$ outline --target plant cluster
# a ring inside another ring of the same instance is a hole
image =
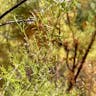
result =
[[[92,86],[95,79],[94,73],[95,75],[95,60],[96,54],[95,50],[96,48],[95,44],[96,34],[96,24],[95,20],[96,18],[95,14],[96,4],[95,0],[91,1],[91,0],[84,2],[80,0],[23,0],[21,1],[19,0],[11,1],[17,5],[14,6],[10,4],[8,7],[8,11],[4,13],[0,9],[0,13],[3,13],[0,18],[1,21],[0,26],[0,83],[0,95],[3,96],[86,96],[90,93],[90,96],[94,96],[96,87],[90,87],[90,83]],[[91,73],[92,77],[88,77]],[[6,20],[2,19],[6,17]],[[90,70],[90,65],[92,67]],[[87,83],[87,78],[89,79]],[[92,88],[91,92],[89,90]],[[3,0],[0,2],[4,2]]]

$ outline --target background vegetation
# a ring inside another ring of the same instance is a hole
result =
[[[96,41],[95,37],[96,33],[96,0],[28,0],[1,19],[0,20],[0,96],[95,96],[96,92]],[[7,10],[22,0],[0,0],[0,14],[3,14]],[[82,66],[78,75],[78,71],[81,64]],[[75,79],[76,73],[78,77]]]

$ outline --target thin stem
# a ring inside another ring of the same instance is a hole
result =
[[[75,46],[74,44],[75,49],[73,61],[73,66],[72,71],[74,72],[76,65],[76,60],[78,47],[78,41],[76,40],[74,40]]]
[[[67,11],[66,15],[68,23],[69,29],[70,29],[72,33],[73,42],[74,44],[74,38],[75,40],[74,33],[74,32],[71,25],[70,18],[68,13]]]
[[[3,26],[12,24],[16,23],[20,23],[27,22],[32,23],[36,20],[33,18],[29,18],[25,20],[22,20],[24,19],[13,21],[13,20],[2,23],[0,23],[0,27]]]

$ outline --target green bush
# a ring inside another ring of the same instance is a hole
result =
[[[85,88],[84,91],[80,90],[77,85],[73,86],[73,90],[72,91],[67,93],[66,90],[68,86],[67,82],[68,82],[70,76],[69,72],[71,71],[67,68],[67,60],[66,53],[69,52],[68,61],[70,63],[70,67],[72,67],[73,60],[75,51],[74,44],[74,40],[78,40],[78,48],[76,60],[77,63],[81,61],[83,55],[86,51],[86,49],[90,41],[90,38],[92,33],[95,29],[96,22],[94,22],[95,6],[95,0],[94,1],[90,3],[90,7],[88,7],[88,12],[82,7],[82,3],[76,0],[69,1],[65,0],[66,1],[54,0],[34,0],[32,1],[30,0],[20,6],[7,16],[5,20],[3,18],[2,22],[7,21],[11,18],[15,23],[3,26],[1,26],[0,33],[0,88],[0,95],[3,96],[80,96],[85,96],[86,92]],[[89,54],[87,59],[91,58],[90,57],[94,58],[96,57],[92,52],[96,53],[95,50],[96,46],[92,46],[94,47]],[[18,20],[28,20],[29,16],[30,17],[34,18],[34,22],[24,22],[18,23]],[[17,2],[20,2],[17,0],[11,2],[10,0],[9,0],[10,4],[8,7],[9,8]],[[4,4],[2,7],[3,9],[0,10],[0,14],[7,9]],[[1,0],[1,2],[8,3],[7,1],[5,2]],[[67,51],[66,47],[70,48]]]

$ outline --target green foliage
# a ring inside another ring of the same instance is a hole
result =
[[[78,40],[78,50],[76,60],[80,62],[83,56],[90,41],[90,38],[92,33],[95,29],[96,23],[94,20],[96,19],[95,12],[96,7],[95,0],[89,2],[90,6],[88,7],[88,11],[82,7],[82,3],[76,0],[69,0],[71,1],[63,0],[29,0],[24,4],[22,5],[7,16],[5,20],[2,20],[2,22],[9,18],[13,19],[16,23],[11,25],[10,24],[5,26],[0,27],[0,88],[0,94],[3,96],[80,96],[85,96],[86,91],[85,90],[87,89],[84,89],[84,93],[80,90],[79,89],[77,84],[70,93],[67,93],[66,90],[68,86],[67,83],[70,78],[69,78],[68,74],[70,70],[67,67],[66,60],[67,62],[66,51],[66,44],[68,45],[69,51],[69,55],[68,60],[70,64],[70,67],[72,67],[73,59],[75,51],[74,46],[74,39]],[[17,23],[18,19],[27,19],[30,17],[34,18],[34,22],[28,22],[30,23],[25,22]],[[87,59],[91,58],[96,58],[96,56],[92,53],[96,53],[95,48],[96,50],[96,46],[94,45]],[[8,5],[8,9],[16,3],[20,1],[21,0],[9,0],[7,1],[12,2]],[[1,15],[7,8],[5,8],[5,3],[9,3],[6,1],[2,0],[0,1],[4,3],[4,5],[2,5],[3,11],[1,8],[0,13]],[[71,60],[69,59],[72,58]]]

